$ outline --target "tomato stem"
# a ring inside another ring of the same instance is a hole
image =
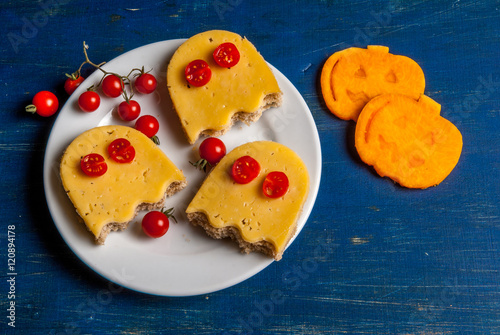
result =
[[[37,109],[35,105],[34,104],[30,104],[25,107],[25,111],[30,113],[35,114]]]
[[[207,172],[207,165],[208,167],[212,167],[212,166],[206,159],[199,159],[198,161],[194,163],[190,161],[188,162],[196,168],[205,171],[203,172]]]
[[[153,135],[155,136],[151,137],[151,139],[156,145],[160,145],[160,141],[157,135]]]
[[[144,73],[144,65],[141,69],[137,68],[132,69],[125,77],[117,73],[107,71],[101,67],[107,62],[104,62],[97,64],[93,63],[89,58],[87,51],[89,47],[84,40],[83,45],[83,49],[85,60],[80,66],[77,71],[71,75],[65,74],[72,79],[73,77],[77,78],[81,75],[81,71],[84,65],[88,64],[101,71],[104,75],[96,86],[100,86],[107,75],[113,75],[119,78],[123,87],[123,92],[122,94],[127,103],[134,95],[131,83],[130,76],[135,72],[139,72],[133,76],[136,77]],[[124,86],[129,86],[130,92],[128,93]]]
[[[172,208],[165,210],[162,211],[162,213],[166,215],[168,219],[172,218],[177,224],[177,220],[173,214],[173,213],[175,209],[172,206]]]

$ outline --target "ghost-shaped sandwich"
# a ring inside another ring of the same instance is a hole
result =
[[[279,107],[282,102],[282,94],[275,77],[267,63],[251,42],[237,34],[221,30],[213,30],[197,34],[188,39],[176,50],[169,63],[167,71],[167,84],[174,108],[179,118],[189,143],[193,144],[200,135],[218,136],[228,131],[236,121],[242,121],[247,124],[257,121],[260,117],[263,111],[271,107]]]
[[[186,186],[186,180],[183,174],[151,139],[142,133],[130,127],[113,125],[97,127],[86,131],[74,139],[66,149],[62,157],[60,167],[60,175],[64,189],[79,215],[95,238],[97,244],[103,244],[109,232],[124,229],[140,210],[162,209],[166,197],[174,194]]]
[[[257,141],[244,144],[234,149],[225,156],[210,173],[189,205],[186,212],[191,223],[203,227],[208,235],[217,239],[229,237],[237,242],[242,252],[259,251],[277,260],[281,259],[282,255],[296,231],[299,217],[309,191],[309,177],[307,169],[300,157],[288,147],[272,141]]]

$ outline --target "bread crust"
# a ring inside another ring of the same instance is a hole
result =
[[[182,125],[182,128],[190,144],[194,144],[200,137],[208,137],[212,136],[217,137],[221,136],[231,129],[236,122],[241,121],[247,125],[256,122],[262,115],[263,111],[267,110],[267,109],[281,106],[283,101],[283,92],[274,92],[266,95],[263,100],[262,105],[254,112],[244,112],[242,111],[234,113],[231,118],[230,122],[225,128],[217,130],[212,129],[208,129],[202,130],[199,134],[197,138],[191,141],[188,136],[178,113],[176,113]],[[175,105],[174,107],[173,107],[175,112]]]
[[[155,203],[143,203],[137,206],[135,210],[134,219],[139,212],[144,210],[149,211],[162,209],[164,205],[166,198],[178,192],[188,185],[186,181],[175,181],[168,186],[166,190],[165,195],[161,200]],[[127,228],[131,221],[121,223],[115,222],[109,223],[103,227],[99,236],[95,238],[95,243],[99,245],[104,245],[106,239],[110,231],[118,231],[123,230]]]
[[[206,214],[202,212],[195,212],[191,213],[187,213],[187,217],[191,224],[202,227],[209,236],[216,239],[230,238],[237,243],[242,253],[259,252],[273,258],[277,261],[281,260],[282,256],[282,253],[277,253],[276,249],[272,243],[264,240],[253,243],[244,240],[242,237],[238,228],[231,226],[220,228],[213,227],[210,223]],[[297,229],[295,225],[294,230]],[[292,237],[295,234],[291,234]]]
[[[221,130],[208,129],[201,131],[199,136],[206,136],[204,137],[214,136],[216,137],[221,136],[229,130],[237,121],[241,121],[247,125],[256,122],[262,115],[263,111],[273,107],[277,107],[281,106],[282,102],[282,92],[272,93],[265,96],[262,104],[257,111],[251,113],[245,112],[237,112],[232,116],[230,124],[226,127]]]

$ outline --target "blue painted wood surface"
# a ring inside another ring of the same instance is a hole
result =
[[[500,120],[500,1],[286,1],[206,0],[197,2],[165,1],[144,2],[134,1],[95,2],[74,0],[9,1],[0,3],[2,27],[0,67],[0,110],[2,119],[0,137],[2,231],[0,237],[1,272],[0,313],[2,332],[8,334],[216,334],[323,334],[500,334],[499,132]],[[145,44],[168,39],[185,38],[208,29],[227,29],[247,36],[266,59],[288,77],[304,97],[314,116],[322,143],[323,171],[318,199],[305,228],[280,262],[275,262],[259,274],[231,288],[211,294],[186,298],[168,298],[145,295],[114,286],[85,266],[66,246],[53,224],[44,199],[42,173],[44,149],[54,118],[44,119],[22,112],[37,90],[54,90],[64,103],[63,77],[81,64],[81,41],[92,44],[92,59],[105,61]],[[464,146],[460,162],[448,178],[437,187],[426,190],[407,190],[376,176],[371,169],[361,163],[353,147],[353,123],[334,118],[325,107],[317,83],[322,64],[330,54],[350,46],[364,46],[368,44],[388,45],[392,52],[409,56],[420,64],[426,76],[426,94],[442,105],[442,115],[456,124],[463,134]],[[9,299],[8,225],[15,225],[15,299]],[[15,300],[15,328],[8,326],[10,302]],[[317,246],[329,246],[316,253]]]

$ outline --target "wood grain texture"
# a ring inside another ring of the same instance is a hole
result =
[[[6,1],[0,5],[3,25],[0,64],[1,109],[0,144],[1,208],[4,229],[0,234],[0,253],[3,261],[0,300],[2,332],[8,334],[328,334],[500,334],[500,186],[500,66],[500,3],[496,1],[283,1],[205,0],[194,3],[173,1],[139,2],[135,1],[103,2],[42,0],[38,1]],[[186,298],[167,298],[144,295],[113,285],[84,265],[70,250],[56,230],[45,203],[41,172],[46,141],[54,120],[24,114],[23,109],[37,91],[49,89],[64,98],[63,77],[81,64],[81,42],[86,40],[96,61],[110,60],[124,52],[149,43],[174,38],[185,38],[207,29],[226,29],[247,36],[266,59],[287,76],[302,94],[315,119],[322,145],[323,171],[318,199],[305,228],[281,260],[241,284],[213,294]],[[344,48],[369,44],[387,45],[392,53],[410,56],[420,64],[426,76],[426,94],[442,105],[442,115],[457,125],[464,137],[464,149],[457,167],[440,186],[426,190],[406,190],[381,177],[360,161],[353,146],[354,123],[336,119],[325,107],[319,88],[320,68],[329,55]],[[16,226],[16,329],[8,326],[7,226]]]

